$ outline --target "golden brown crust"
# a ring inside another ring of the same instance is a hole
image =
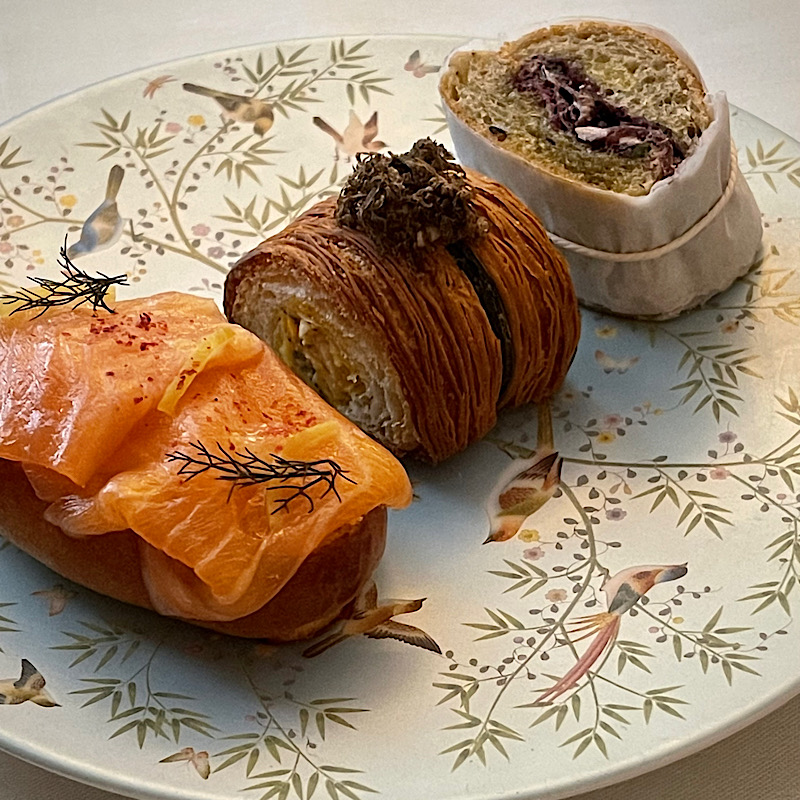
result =
[[[537,402],[552,396],[559,388],[571,363],[580,335],[580,318],[574,289],[566,261],[550,242],[542,224],[522,202],[500,184],[472,170],[467,170],[474,189],[473,205],[490,221],[492,227],[487,235],[472,243],[472,248],[493,279],[503,300],[510,326],[515,352],[514,371],[511,380],[497,407],[514,407],[530,402]]]
[[[428,248],[416,264],[395,253],[383,253],[362,233],[338,226],[334,219],[335,199],[324,200],[244,257],[227,276],[225,291],[225,312],[229,319],[248,328],[258,302],[281,303],[280,299],[264,301],[264,288],[292,286],[295,294],[321,309],[317,317],[333,316],[346,321],[356,340],[369,342],[380,357],[390,364],[401,386],[417,438],[417,448],[399,448],[397,442],[380,440],[397,454],[411,453],[433,461],[443,460],[485,435],[495,425],[498,408],[539,401],[552,395],[561,385],[577,346],[580,324],[576,298],[566,263],[548,239],[543,227],[522,202],[500,184],[471,171],[468,176],[475,189],[473,201],[476,211],[490,221],[490,233],[469,245],[498,288],[508,319],[514,353],[512,376],[500,398],[503,367],[500,343],[472,285],[445,247]]]
[[[217,623],[188,621],[223,633],[245,637],[285,641],[308,638],[334,620],[368,580],[383,554],[386,530],[386,509],[382,506],[368,513],[359,522],[336,530],[304,561],[289,582],[261,609],[241,619]],[[140,538],[131,531],[120,531],[78,539],[68,536],[45,520],[43,514],[47,504],[35,495],[19,464],[0,459],[0,533],[11,542],[64,577],[107,596],[148,609],[152,608],[140,567]]]
[[[333,218],[336,200],[326,200],[316,205],[279,234],[266,241],[233,269],[226,284],[225,312],[236,322],[237,289],[246,278],[297,281],[311,294],[319,296],[365,332],[378,350],[385,353],[398,374],[419,439],[417,454],[438,462],[486,434],[496,422],[496,402],[502,371],[499,345],[466,277],[443,248],[434,248],[418,268],[398,256],[382,254],[364,234],[337,226]]]

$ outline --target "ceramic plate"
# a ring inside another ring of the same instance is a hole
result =
[[[0,746],[22,758],[93,785],[141,798],[391,798],[399,800],[562,797],[638,774],[711,744],[789,699],[800,687],[800,633],[793,616],[800,612],[800,275],[800,146],[772,127],[734,109],[733,128],[742,167],[764,212],[765,255],[742,280],[703,309],[664,324],[640,324],[584,311],[581,346],[565,386],[553,403],[554,440],[563,460],[562,487],[509,540],[486,543],[493,500],[531,458],[538,426],[534,408],[508,414],[486,439],[438,468],[410,466],[418,498],[409,509],[390,515],[389,546],[376,578],[382,596],[429,599],[408,621],[423,629],[441,645],[442,656],[392,640],[350,639],[313,659],[301,658],[302,648],[232,640],[124,606],[70,584],[7,544],[0,552],[0,674],[15,682],[25,658],[43,675],[54,707],[28,702],[0,707]],[[199,57],[113,80],[30,113],[0,129],[0,282],[7,293],[36,275],[56,275],[59,246],[79,241],[82,225],[103,199],[111,166],[125,170],[117,201],[126,223],[109,247],[80,255],[80,268],[129,275],[128,297],[172,288],[218,298],[231,262],[321,197],[336,193],[359,148],[404,150],[423,135],[449,143],[437,94],[437,70],[457,38],[393,38],[292,42]],[[273,106],[273,126],[227,120],[217,97],[185,91],[185,83],[236,94],[257,94]],[[589,666],[587,655],[617,626],[617,635]],[[570,689],[557,682],[581,672]]]

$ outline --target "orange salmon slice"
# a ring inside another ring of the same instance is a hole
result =
[[[231,329],[213,302],[177,293],[165,293],[151,298],[118,302],[115,314],[94,314],[88,309],[50,311],[37,319],[0,318],[0,384],[4,389],[0,410],[0,457],[53,469],[83,487],[101,464],[120,447],[133,427],[159,403],[169,385],[186,369],[200,339],[220,329]],[[260,348],[247,337],[239,334],[236,347],[226,349],[230,365],[260,356]]]
[[[258,610],[288,581],[305,558],[332,532],[356,521],[378,505],[401,507],[411,501],[411,488],[404,470],[394,457],[331,408],[284,366],[274,353],[252,334],[226,322],[213,303],[177,293],[117,304],[117,314],[92,317],[91,312],[61,312],[2,332],[0,375],[13,374],[11,399],[0,412],[0,457],[21,461],[36,492],[51,503],[46,516],[70,535],[85,536],[129,528],[140,536],[144,576],[155,608],[165,614],[214,621],[235,619]],[[197,442],[221,458],[242,459],[248,452],[270,464],[277,456],[294,461],[333,460],[344,472],[334,482],[336,493],[324,479],[309,489],[278,488],[275,482],[240,487],[221,480],[215,469],[190,477],[171,456],[176,453],[198,457]],[[161,325],[156,345],[136,350],[119,330],[135,335],[144,313],[152,330]],[[36,353],[43,378],[35,391],[27,390],[22,358]],[[69,410],[51,408],[46,402],[58,396],[70,398]],[[14,401],[26,410],[21,416],[13,413]]]

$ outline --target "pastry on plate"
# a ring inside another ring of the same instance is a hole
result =
[[[629,23],[583,20],[545,26],[495,50],[463,48],[451,54],[440,81],[440,91],[458,159],[496,179],[516,193],[537,214],[569,262],[579,299],[588,306],[635,317],[668,318],[703,302],[728,286],[752,265],[759,250],[762,230],[759,210],[737,163],[730,136],[728,103],[723,93],[708,94],[696,65],[679,44],[663,31]]]
[[[395,453],[440,462],[486,434],[494,426],[499,409],[547,399],[561,386],[578,343],[580,325],[575,294],[566,263],[549,241],[541,224],[523,203],[501,185],[471,170],[465,172],[442,146],[428,139],[418,141],[407,154],[362,156],[339,197],[322,201],[242,258],[226,278],[225,309],[227,316],[267,341],[284,361],[330,404]]]
[[[0,319],[0,478],[0,526],[1,534],[63,576],[107,595],[230,634],[281,640],[306,639],[335,619],[366,585],[384,550],[387,506],[403,507],[412,499],[408,477],[395,458],[322,401],[254,335],[226,321],[213,301],[176,292],[114,303],[113,313],[106,308],[32,308]]]

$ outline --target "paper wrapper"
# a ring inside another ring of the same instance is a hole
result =
[[[693,153],[680,164],[673,175],[656,183],[646,196],[632,196],[601,189],[551,173],[514,154],[470,128],[451,108],[454,87],[459,83],[454,67],[447,68],[440,83],[448,125],[458,158],[464,164],[503,183],[534,211],[569,261],[578,298],[584,305],[627,316],[666,319],[700,304],[721,291],[747,271],[758,255],[762,233],[760,213],[750,189],[738,167],[730,138],[729,111],[724,92],[705,97],[713,117]],[[634,25],[664,40],[691,66],[691,61],[667,34]]]

